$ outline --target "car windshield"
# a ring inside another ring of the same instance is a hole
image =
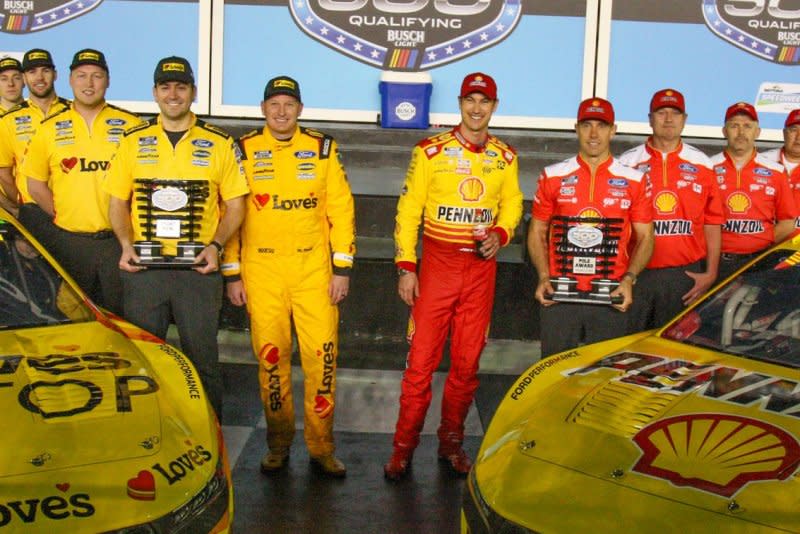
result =
[[[11,224],[0,219],[0,329],[22,328],[92,320],[95,316],[78,293],[76,293],[34,245]]]
[[[693,345],[764,361],[800,368],[800,253],[789,250],[778,250],[767,255],[712,295],[705,301],[663,332],[662,337]]]

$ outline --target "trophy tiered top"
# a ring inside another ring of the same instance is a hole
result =
[[[557,277],[551,278],[551,283],[555,291],[551,297],[553,301],[612,305],[623,302],[621,296],[610,297],[612,293],[620,283],[610,278],[619,254],[619,246],[624,220],[619,218],[560,216],[554,216],[551,221],[551,252],[554,256]]]
[[[134,182],[134,199],[138,213],[138,222],[143,240],[137,240],[133,246],[140,259],[138,265],[149,267],[187,269],[199,266],[195,262],[196,257],[207,245],[197,240],[200,234],[205,202],[209,195],[209,184],[207,180],[137,179]],[[165,255],[164,251],[166,243],[175,243],[177,250],[176,255]]]

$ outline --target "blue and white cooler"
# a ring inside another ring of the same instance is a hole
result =
[[[386,71],[381,74],[379,86],[381,97],[381,107],[380,126],[387,128],[415,128],[424,129],[429,127],[430,101],[432,90],[432,83],[430,74],[426,72],[398,72]]]

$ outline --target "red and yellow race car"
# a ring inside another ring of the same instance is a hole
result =
[[[487,431],[465,489],[462,512],[462,532],[483,533],[685,532],[732,533],[800,532],[800,238],[770,250],[658,332],[648,332],[582,347],[546,358],[529,368],[506,393]]]
[[[0,471],[0,532],[49,533],[55,532],[141,534],[229,532],[233,513],[232,486],[220,427],[193,367],[185,355],[153,336],[97,308],[39,245],[5,212],[0,209],[0,404],[4,419]]]

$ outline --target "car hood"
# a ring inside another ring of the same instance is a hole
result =
[[[1,456],[0,477],[134,458],[153,454],[158,451],[161,440],[160,380],[136,343],[111,324],[94,322],[0,332],[0,406],[4,415],[4,452]]]
[[[773,510],[796,510],[800,502],[800,484],[795,476],[800,460],[800,400],[795,393],[800,378],[796,370],[735,357],[649,336],[605,358],[581,358],[579,366],[560,369],[561,378],[531,400],[526,419],[500,441],[485,448],[485,459],[501,448],[517,447],[505,470],[509,478],[518,478],[524,470],[518,462],[528,458],[597,485],[606,486],[604,491],[624,499],[623,509],[631,511],[637,507],[636,494],[651,507],[653,496],[670,505],[680,504],[762,525],[796,531],[800,525],[797,514],[774,514]],[[561,486],[558,480],[541,480],[545,472],[531,467],[530,476],[554,487]],[[604,499],[590,496],[592,508],[601,511]],[[612,498],[611,506],[618,509],[622,503]]]

